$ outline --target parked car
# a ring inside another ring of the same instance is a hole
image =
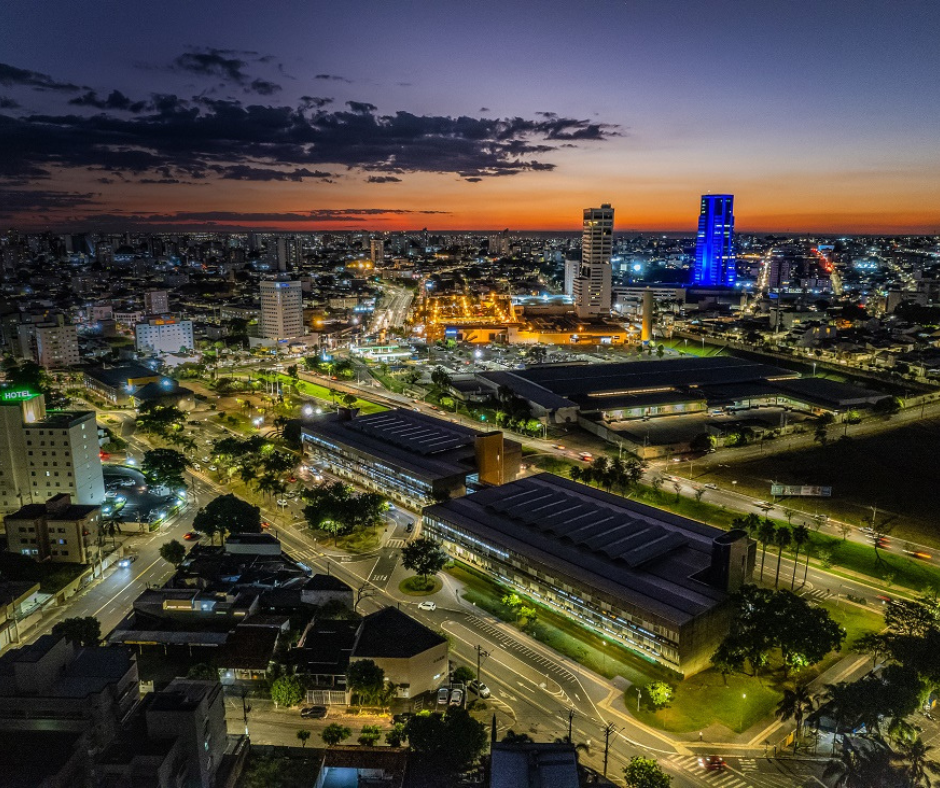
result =
[[[278,506],[283,508],[284,507],[288,506],[289,501],[283,498],[279,498],[276,502]]]
[[[447,705],[450,695],[450,691],[447,687],[443,687],[438,690],[437,697],[437,705]]]
[[[414,529],[416,523],[412,520],[407,523],[406,528],[406,532],[408,533],[412,533]]]
[[[309,719],[321,719],[326,717],[328,712],[327,707],[323,706],[312,706],[301,709],[300,714],[302,718]]]
[[[491,695],[491,691],[485,684],[478,680],[474,679],[469,682],[468,689],[482,698],[487,698]]]
[[[458,688],[457,689],[453,689],[450,693],[449,705],[454,706],[460,706],[463,704],[464,696],[464,691]]]

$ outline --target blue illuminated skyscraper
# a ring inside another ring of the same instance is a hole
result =
[[[696,243],[695,263],[693,279],[694,284],[708,286],[733,286],[736,280],[735,259],[733,245],[734,218],[733,213],[733,195],[702,195],[701,206]]]

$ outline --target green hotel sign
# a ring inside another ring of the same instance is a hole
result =
[[[0,401],[6,402],[10,402],[28,400],[38,395],[33,391],[26,389],[19,389],[15,390],[4,390],[0,391]]]

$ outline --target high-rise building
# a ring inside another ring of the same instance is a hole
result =
[[[153,318],[146,322],[135,325],[136,348],[139,353],[146,353],[169,354],[178,353],[183,349],[192,350],[194,346],[193,327],[192,322],[188,320],[178,320],[171,316]]]
[[[56,369],[77,365],[80,361],[76,326],[66,323],[63,315],[59,314],[52,320],[41,322],[28,322],[20,324],[17,329],[21,356],[34,361],[47,369]]]
[[[509,233],[509,229],[504,229],[503,231],[489,236],[488,241],[488,248],[490,256],[494,256],[505,257],[510,255],[511,247]]]
[[[384,257],[384,239],[371,239],[370,244],[370,257],[374,266],[379,266],[383,263]]]
[[[574,296],[574,283],[577,278],[580,271],[581,262],[579,257],[575,251],[572,256],[565,259],[564,264],[564,294],[570,296]]]
[[[736,271],[733,244],[734,221],[733,210],[733,195],[702,195],[696,244],[695,263],[693,278],[694,284],[708,286],[733,286],[736,280]]]
[[[612,271],[611,266],[614,212],[610,204],[604,204],[599,208],[584,209],[583,218],[582,253],[579,273],[573,284],[573,293],[577,317],[607,316],[611,308]]]
[[[302,288],[300,281],[261,281],[261,318],[260,323],[261,337],[270,340],[290,339],[299,337],[304,335],[303,319]]]
[[[59,411],[46,413],[44,396],[29,390],[8,388],[0,391],[0,509],[17,509],[29,503],[41,503],[58,494],[68,493],[74,502],[81,505],[100,505],[104,502],[105,492],[94,412]]]
[[[148,315],[160,315],[168,313],[170,310],[167,290],[155,290],[144,293],[144,312]]]

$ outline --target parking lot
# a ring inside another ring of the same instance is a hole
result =
[[[157,495],[151,492],[142,473],[126,466],[106,464],[102,467],[107,497],[103,513],[107,516],[113,511],[118,511],[120,520],[124,523],[147,523],[158,517],[161,511],[165,515],[173,501],[173,496]]]

